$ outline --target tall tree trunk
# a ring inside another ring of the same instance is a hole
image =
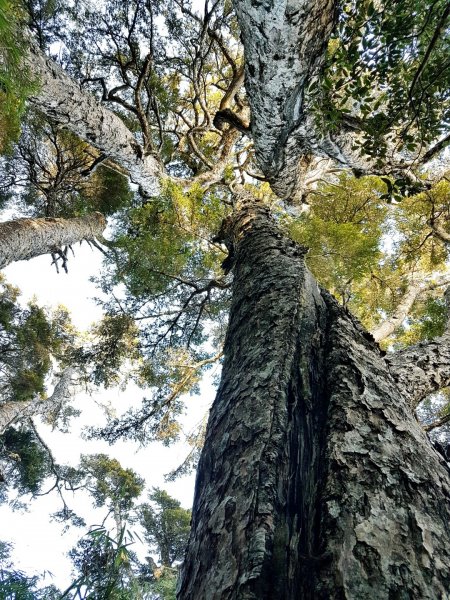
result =
[[[304,249],[282,236],[264,206],[244,201],[227,224],[228,243],[234,246],[235,278],[222,379],[211,413],[197,477],[191,536],[177,596],[183,600],[268,599],[428,599],[447,598],[450,585],[450,476],[416,421],[403,394],[389,373],[389,367],[377,346],[357,322],[341,308],[329,294],[320,289],[304,265]]]
[[[308,114],[308,108],[305,104],[305,89],[319,73],[323,64],[325,52],[334,24],[337,2],[333,0],[281,0],[256,2],[245,0],[233,0],[241,32],[241,37],[245,52],[245,84],[251,110],[251,128],[258,164],[276,193],[282,197],[291,196],[297,184],[301,158],[313,150],[327,157],[330,151],[334,158],[341,159],[341,152],[327,139],[324,145],[321,134],[318,139],[314,121]]]
[[[3,268],[12,262],[29,259],[44,254],[49,253],[83,240],[93,240],[101,236],[106,225],[105,219],[101,213],[95,212],[86,216],[69,219],[53,218],[21,219],[0,223],[0,268]]]

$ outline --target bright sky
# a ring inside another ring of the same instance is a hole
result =
[[[53,452],[57,462],[76,465],[81,454],[104,453],[119,460],[122,466],[137,471],[146,481],[148,490],[154,486],[162,487],[170,494],[179,499],[184,507],[191,507],[195,477],[189,476],[170,483],[164,482],[164,475],[182,463],[189,450],[188,446],[181,443],[168,448],[155,443],[145,448],[139,448],[137,443],[119,442],[112,446],[100,441],[83,441],[79,434],[85,425],[100,425],[104,420],[103,412],[97,403],[110,402],[120,412],[133,405],[138,405],[145,392],[134,386],[129,386],[125,391],[113,390],[104,391],[92,397],[81,393],[77,394],[75,406],[83,411],[80,417],[72,421],[70,434],[63,434],[41,424],[40,433]],[[6,506],[0,506],[1,540],[13,542],[15,547],[13,554],[15,566],[30,575],[52,572],[53,578],[47,578],[46,583],[53,583],[63,591],[71,582],[71,563],[65,554],[83,534],[83,530],[71,528],[66,533],[62,533],[64,526],[50,521],[49,515],[62,507],[56,496],[52,494],[30,502],[28,498],[22,499],[29,505],[27,511],[12,511]],[[99,276],[103,256],[85,243],[75,248],[76,257],[70,259],[68,274],[63,273],[57,274],[48,255],[11,265],[3,271],[8,282],[21,288],[24,303],[36,296],[40,304],[55,307],[60,303],[69,309],[73,324],[82,331],[101,318],[101,311],[92,298],[101,294],[89,280],[90,276]],[[199,423],[206,412],[214,396],[214,390],[209,380],[201,385],[201,396],[186,398],[189,411],[183,419],[184,432],[189,432]],[[89,499],[78,492],[72,504],[77,513],[85,519],[88,525],[99,524],[105,512],[94,510]],[[192,7],[200,13],[204,12],[205,0],[192,0]],[[1,220],[12,218],[5,215]],[[71,500],[67,494],[66,501]],[[143,494],[142,501],[147,500]]]
[[[130,384],[124,392],[116,389],[99,392],[93,396],[81,393],[76,396],[75,406],[82,411],[81,416],[72,421],[70,434],[64,434],[41,424],[40,433],[53,452],[58,463],[77,465],[81,453],[89,454],[102,452],[119,461],[123,467],[135,469],[146,481],[148,489],[154,486],[162,487],[170,494],[179,499],[184,507],[190,507],[192,503],[194,476],[183,477],[172,483],[165,483],[164,475],[182,463],[188,452],[188,447],[181,443],[168,448],[159,443],[154,443],[144,449],[135,442],[118,442],[113,447],[102,441],[84,441],[79,437],[83,426],[101,424],[104,420],[104,414],[98,403],[111,403],[120,412],[133,405],[137,406],[146,392]],[[69,264],[69,274],[56,272],[48,255],[10,265],[3,271],[8,281],[21,289],[23,300],[27,301],[35,295],[41,305],[54,306],[62,303],[70,310],[74,324],[82,330],[101,317],[101,311],[91,298],[100,294],[88,278],[101,272],[102,254],[84,243],[75,247],[75,257],[71,257]],[[54,577],[51,581],[61,589],[65,589],[70,582],[71,563],[65,554],[83,534],[83,530],[72,528],[63,535],[63,525],[49,521],[49,514],[62,507],[53,493],[30,503],[28,498],[24,499],[29,508],[27,512],[20,511],[12,512],[7,506],[0,506],[1,540],[14,542],[15,548],[14,555],[15,566],[31,574],[42,574],[45,570],[53,572]],[[184,432],[190,432],[206,412],[214,394],[211,385],[207,382],[203,385],[201,397],[187,397],[188,413],[183,419]],[[89,525],[99,524],[105,513],[93,509],[89,498],[79,493],[72,500],[68,493],[66,499]]]

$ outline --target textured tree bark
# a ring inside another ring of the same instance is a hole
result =
[[[450,475],[418,425],[376,345],[358,323],[341,308],[329,294],[319,289],[303,262],[304,249],[282,236],[263,205],[242,203],[227,224],[228,243],[234,247],[235,279],[222,378],[211,412],[197,478],[190,540],[177,595],[181,600],[366,599],[449,598],[450,581]]]
[[[105,219],[101,213],[96,212],[86,216],[69,219],[53,218],[21,219],[0,223],[0,268],[3,268],[12,262],[22,260],[27,260],[36,256],[48,253],[84,240],[93,240],[101,236],[106,225]]]
[[[154,156],[143,153],[133,134],[116,114],[106,108],[91,95],[82,90],[79,84],[66,74],[62,68],[43,54],[37,46],[33,44],[27,60],[27,65],[33,75],[38,79],[39,87],[38,93],[30,99],[46,116],[59,123],[99,150],[126,170],[132,182],[138,185],[143,193],[148,196],[156,195],[160,192],[159,180],[162,175],[162,167]]]
[[[234,0],[234,6],[238,17],[245,54],[245,82],[251,109],[251,127],[258,163],[276,193],[283,197],[291,195],[297,181],[300,158],[310,150],[314,130],[313,119],[308,119],[305,109],[305,89],[320,70],[329,38],[333,29],[336,5],[334,0],[263,0],[259,2],[252,0]]]
[[[275,193],[283,198],[300,199],[304,190],[302,183],[310,162],[304,158],[310,155],[328,158],[342,168],[351,168],[361,173],[374,173],[374,161],[355,152],[353,147],[355,135],[359,135],[358,130],[343,123],[341,129],[331,134],[318,128],[308,97],[307,89],[311,84],[317,85],[323,63],[328,42],[334,26],[337,7],[335,0],[233,0],[241,31],[245,54],[245,83],[251,110],[251,132],[254,142],[257,161]]]
[[[428,395],[450,385],[450,333],[448,329],[444,335],[430,341],[422,342],[386,356],[386,361],[393,377],[397,384],[405,393],[412,408],[416,408],[421,401]]]
[[[245,53],[245,85],[251,110],[250,128],[254,143],[257,162],[277,195],[292,200],[301,200],[305,175],[305,157],[312,156],[328,158],[342,168],[349,168],[360,174],[397,174],[417,182],[417,178],[399,153],[392,147],[385,166],[381,169],[373,157],[363,156],[354,147],[355,139],[362,137],[359,118],[349,115],[343,118],[339,129],[331,133],[318,126],[307,88],[318,85],[326,50],[335,22],[339,3],[334,0],[233,0],[241,32],[241,37]]]
[[[60,378],[55,386],[53,393],[49,398],[45,399],[37,397],[29,401],[22,402],[16,401],[6,402],[0,405],[0,435],[2,435],[9,426],[18,421],[35,416],[49,414],[57,409],[68,400],[70,392],[71,379],[74,373],[73,369],[67,367],[62,373]]]

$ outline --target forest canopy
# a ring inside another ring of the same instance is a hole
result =
[[[187,434],[182,423],[204,376],[223,362],[230,311],[237,310],[233,295],[236,240],[227,233],[242,198],[269,209],[281,235],[305,248],[306,263],[319,285],[329,291],[343,308],[357,318],[384,355],[443,338],[449,333],[450,173],[448,155],[450,111],[450,5],[443,0],[313,2],[305,13],[289,5],[268,34],[266,8],[242,0],[194,2],[183,0],[72,0],[0,0],[0,264],[48,253],[48,268],[69,271],[77,259],[75,244],[84,240],[104,259],[96,280],[103,317],[87,331],[77,331],[66,308],[41,306],[38,298],[24,304],[19,289],[0,275],[0,501],[16,506],[51,489],[61,504],[55,518],[72,527],[93,527],[70,552],[75,576],[65,592],[48,587],[13,566],[7,542],[0,546],[0,594],[28,593],[27,598],[175,598],[175,580],[189,534],[189,512],[165,491],[154,486],[143,504],[144,489],[153,486],[150,467],[147,481],[106,454],[81,455],[78,465],[60,465],[53,456],[51,436],[44,440],[42,423],[67,432],[79,414],[77,394],[135,385],[143,402],[109,412],[107,421],[83,432],[89,440],[189,445],[185,459],[167,475],[170,481],[195,471],[205,438],[206,420]],[[426,393],[410,403],[422,427],[442,454],[450,443],[450,377],[446,374]],[[84,522],[67,493],[86,493],[104,514],[102,526]],[[134,528],[141,530],[148,557],[137,556]],[[13,237],[27,251],[12,257]]]

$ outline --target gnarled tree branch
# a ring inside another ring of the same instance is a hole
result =
[[[99,150],[126,170],[132,182],[138,185],[143,193],[148,196],[156,195],[160,191],[159,180],[163,173],[160,163],[153,155],[144,153],[132,133],[118,116],[103,106],[90,94],[85,92],[78,83],[65,73],[63,69],[49,58],[48,59],[36,45],[32,45],[25,63],[39,82],[39,90],[29,100],[48,117],[68,129]]]
[[[437,275],[424,277],[412,280],[401,300],[392,315],[371,331],[372,335],[377,342],[384,340],[398,328],[406,318],[415,301],[422,293],[450,284],[450,273],[445,273]]]
[[[429,223],[428,223],[433,233],[433,235],[445,243],[450,243],[450,233],[446,232],[444,228],[437,223],[434,219],[430,219]]]
[[[429,341],[420,343],[386,356],[390,371],[400,389],[409,399],[410,404],[413,409],[428,395],[450,385],[450,332],[447,331],[444,335]]]

